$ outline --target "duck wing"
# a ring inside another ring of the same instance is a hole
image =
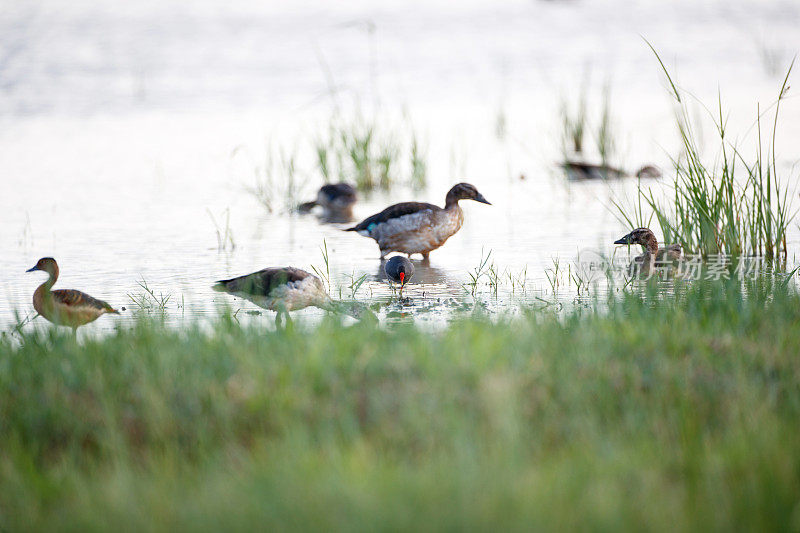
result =
[[[661,261],[680,261],[682,254],[682,248],[680,244],[668,244],[658,250],[657,259]]]
[[[118,311],[105,301],[100,300],[80,291],[71,289],[58,289],[50,292],[54,300],[60,304],[75,309],[88,307],[99,310],[104,310],[111,313],[118,313]]]
[[[303,270],[292,267],[269,267],[247,275],[219,281],[213,287],[216,291],[235,293],[243,293],[256,296],[269,296],[272,291],[277,288],[288,284],[300,282],[313,275]]]
[[[388,207],[382,211],[367,218],[355,226],[347,229],[344,231],[369,231],[370,226],[382,223],[407,215],[416,213],[421,211],[428,210],[436,211],[441,209],[440,207],[429,203],[417,202],[403,202]]]

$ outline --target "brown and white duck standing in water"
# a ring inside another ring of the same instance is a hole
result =
[[[298,211],[303,212],[308,212],[315,207],[318,206],[323,209],[323,218],[329,222],[348,222],[353,219],[352,209],[358,198],[356,189],[352,186],[346,183],[340,182],[341,183],[325,184],[319,189],[316,200],[303,203],[298,206]]]
[[[55,259],[50,257],[40,258],[35,266],[26,272],[43,271],[49,274],[48,279],[35,290],[33,297],[33,305],[37,312],[47,320],[57,325],[69,326],[75,333],[78,327],[89,323],[107,313],[119,314],[119,312],[106,302],[95,298],[78,290],[68,289],[51,290],[59,275],[59,269]]]
[[[387,277],[391,282],[400,284],[400,294],[402,298],[402,291],[406,283],[408,283],[412,278],[414,274],[414,265],[408,258],[401,256],[393,256],[384,264],[384,271]]]
[[[663,248],[659,248],[655,234],[649,228],[637,228],[621,238],[614,242],[614,244],[628,245],[637,244],[641,245],[644,251],[643,255],[635,257],[631,266],[638,267],[639,272],[643,274],[647,274],[656,262],[661,263],[674,263],[680,261],[682,257],[682,252],[680,244],[671,244],[667,245]]]
[[[275,324],[280,324],[282,314],[289,320],[288,312],[312,306],[327,310],[346,313],[359,319],[364,310],[361,306],[355,305],[349,306],[347,302],[335,302],[328,295],[321,280],[316,276],[306,271],[292,267],[269,267],[253,273],[217,282],[212,288],[219,292],[225,292],[248,300],[261,307],[277,312]]]
[[[416,253],[422,254],[423,260],[427,260],[431,251],[440,247],[463,226],[464,214],[457,202],[467,199],[491,205],[477,190],[473,185],[466,183],[458,183],[447,192],[444,209],[433,204],[418,202],[406,202],[395,204],[368,218],[345,231],[355,231],[364,236],[372,238],[378,243],[382,260],[389,252],[396,251],[410,255]]]

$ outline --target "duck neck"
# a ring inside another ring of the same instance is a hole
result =
[[[656,237],[653,233],[649,233],[646,239],[646,242],[642,244],[646,253],[651,255],[655,255],[658,250],[658,245]]]
[[[458,206],[459,199],[455,191],[451,189],[446,196],[445,205],[445,209],[457,208]]]
[[[55,283],[58,277],[59,273],[57,267],[52,271],[46,271],[49,275],[48,279],[43,283],[40,286],[37,291],[45,292],[49,292],[52,287]]]
[[[460,209],[459,203],[459,200],[455,198],[452,198],[448,196],[445,203],[445,210],[456,210]]]
[[[50,290],[57,278],[58,274],[57,270],[54,272],[48,272],[49,278],[36,289],[33,296],[33,301],[34,307],[38,313],[44,316],[48,316],[53,310],[53,299]]]

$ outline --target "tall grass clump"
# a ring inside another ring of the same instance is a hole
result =
[[[562,165],[571,179],[616,178],[625,176],[626,172],[616,166],[618,157],[618,141],[616,137],[615,123],[612,113],[610,84],[606,83],[598,100],[599,113],[591,112],[586,88],[587,82],[581,89],[575,104],[571,106],[564,97],[560,107]],[[594,150],[588,149],[586,139],[587,133],[591,134],[594,141]]]
[[[366,119],[360,112],[347,120],[337,113],[332,117],[324,135],[320,136],[313,142],[317,170],[324,182],[343,181],[354,183],[359,190],[366,192],[379,189],[388,190],[397,185],[409,185],[415,188],[424,188],[427,182],[427,156],[418,136],[407,118],[399,125],[392,126],[387,120],[387,126],[382,126],[379,118]]]
[[[584,137],[587,125],[587,96],[585,86],[579,94],[576,108],[572,109],[566,99],[562,99],[560,107],[560,111],[562,130],[561,141],[562,139],[562,153],[565,159],[568,159],[571,154],[582,154],[584,146]]]
[[[435,333],[404,323],[385,329],[370,321],[347,327],[333,318],[312,329],[298,321],[294,327],[272,331],[251,322],[242,326],[229,316],[178,331],[144,318],[103,337],[75,337],[56,328],[27,328],[21,335],[0,337],[0,530],[231,530],[463,530],[796,530],[800,495],[800,328],[800,299],[792,287],[703,282],[686,286],[667,297],[632,291],[612,299],[606,312],[573,311],[559,318],[548,312],[530,312],[512,321],[463,320]]]
[[[599,124],[597,128],[596,141],[597,150],[600,155],[602,165],[606,167],[614,156],[617,147],[613,129],[610,99],[610,85],[607,83],[603,90],[603,105]]]
[[[249,159],[248,163],[252,165],[253,179],[252,184],[245,186],[246,190],[269,212],[289,211],[295,208],[299,201],[299,195],[309,176],[298,167],[301,158],[298,147],[288,149],[268,143],[266,151],[260,162],[244,147],[237,147],[231,154],[232,159],[240,155]]]
[[[304,137],[297,139],[289,148],[268,141],[264,158],[253,157],[251,151],[242,146],[236,148],[231,155],[232,160],[243,158],[247,166],[245,173],[253,172],[253,180],[245,186],[247,191],[261,203],[268,212],[291,211],[298,205],[301,193],[308,183],[320,180],[325,183],[341,181],[351,183],[361,191],[388,190],[396,186],[406,186],[422,190],[427,184],[428,161],[426,147],[406,116],[399,121],[375,117],[367,120],[359,111],[345,118],[338,110],[326,126],[310,138]]]
[[[732,139],[727,131],[721,96],[715,112],[708,111],[717,135],[718,149],[713,161],[702,158],[696,124],[690,118],[685,96],[673,82],[667,70],[656,53],[659,62],[670,83],[671,91],[677,105],[677,124],[682,146],[682,154],[672,159],[675,171],[672,197],[666,200],[655,196],[650,189],[639,191],[653,211],[660,224],[666,242],[678,242],[688,251],[706,256],[722,253],[737,256],[743,254],[759,255],[771,260],[787,257],[786,231],[795,214],[788,185],[779,178],[775,150],[775,140],[781,104],[786,97],[789,77],[793,64],[789,68],[777,96],[768,139],[762,129],[763,114],[759,106],[756,110],[756,125],[757,141],[754,155],[748,158]]]

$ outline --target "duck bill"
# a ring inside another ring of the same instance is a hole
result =
[[[493,205],[488,201],[487,201],[483,195],[479,194],[478,195],[475,199],[475,201],[489,205]]]
[[[630,244],[629,240],[627,235],[615,241],[614,240],[614,244],[622,245],[626,245]]]
[[[31,268],[27,270],[25,271],[27,272],[33,272],[39,270],[37,266],[35,266]]]

